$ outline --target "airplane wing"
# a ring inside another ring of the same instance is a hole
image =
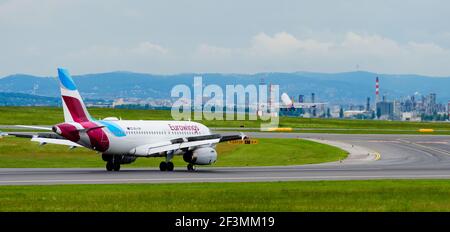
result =
[[[25,138],[29,138],[34,142],[39,142],[41,146],[42,145],[51,144],[62,145],[66,145],[72,147],[82,147],[82,146],[78,144],[68,140],[63,137],[58,135],[54,133],[43,133],[23,132],[10,132],[8,133],[4,133],[4,135]]]
[[[241,133],[238,135],[223,135],[220,140],[220,142],[225,142],[235,140],[239,140],[248,139],[248,138],[245,134]]]
[[[82,147],[82,146],[78,144],[68,140],[62,139],[41,138],[38,137],[34,137],[30,140],[34,142],[38,142],[42,145],[48,144],[65,145],[72,147]]]
[[[234,140],[244,139],[247,137],[243,134],[239,135],[229,135],[223,136],[219,134],[214,134],[210,135],[196,136],[181,138],[173,139],[169,141],[165,142],[149,144],[143,145],[130,150],[130,154],[138,156],[157,156],[163,152],[181,150],[192,150],[198,147],[207,145],[211,146],[221,142],[229,141]]]

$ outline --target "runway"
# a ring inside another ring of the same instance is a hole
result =
[[[128,168],[125,164],[120,172],[107,172],[102,168],[96,168],[80,169],[76,168],[62,169],[0,169],[0,185],[37,185],[60,184],[91,184],[122,183],[170,183],[193,182],[239,182],[272,181],[319,180],[349,180],[372,179],[450,179],[450,136],[420,135],[368,135],[280,133],[247,132],[251,138],[299,138],[310,139],[340,146],[352,152],[349,158],[340,162],[310,165],[289,166],[253,167],[232,167],[228,168],[216,167],[199,167],[196,172],[187,172],[184,167],[176,167],[175,172],[161,172],[156,167],[142,168]]]

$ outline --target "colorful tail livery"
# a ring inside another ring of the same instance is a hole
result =
[[[60,85],[65,122],[54,125],[52,129],[32,126],[21,126],[28,128],[52,130],[55,134],[41,134],[30,133],[31,140],[44,144],[52,144],[67,145],[71,147],[85,147],[96,151],[102,155],[102,159],[106,162],[106,170],[111,171],[120,171],[120,165],[134,162],[139,157],[165,157],[165,161],[160,162],[160,171],[171,171],[175,168],[171,161],[174,155],[183,155],[183,160],[188,163],[187,167],[190,171],[194,170],[194,165],[206,165],[213,164],[217,158],[217,154],[214,148],[217,143],[227,141],[244,139],[246,135],[229,135],[211,134],[210,130],[204,125],[196,122],[186,121],[166,121],[122,120],[112,117],[101,120],[96,120],[90,116],[73,80],[66,69],[58,68],[58,78]],[[10,135],[24,137],[24,133],[16,134],[7,134]]]
[[[58,68],[58,78],[60,85],[61,95],[65,122],[85,122],[90,121],[91,118],[81,97],[73,80],[66,69],[62,68]]]

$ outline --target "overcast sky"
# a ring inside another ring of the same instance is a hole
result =
[[[227,0],[218,1],[204,0],[169,1],[67,0],[0,0],[0,76],[18,73],[56,76],[56,67],[65,66],[74,74],[105,72],[116,70],[167,74],[193,72],[249,73],[279,71],[287,72],[298,71],[333,72],[364,70],[382,73],[408,73],[441,76],[450,76],[450,1],[428,0],[402,0],[382,1],[349,0],[311,1],[287,0],[268,1],[256,0],[237,1]]]

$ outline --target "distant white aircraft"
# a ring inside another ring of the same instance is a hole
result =
[[[291,99],[287,93],[282,93],[281,98],[281,100],[282,104],[279,104],[279,107],[284,106],[282,107],[291,108],[314,108],[320,105],[324,105],[328,103],[311,103],[295,102]]]
[[[58,77],[60,85],[65,122],[55,125],[51,128],[32,126],[21,126],[28,128],[43,130],[51,130],[55,133],[41,133],[37,135],[22,133],[7,133],[5,134],[21,137],[32,137],[31,141],[35,141],[43,144],[52,144],[67,145],[73,148],[78,147],[85,147],[99,152],[106,163],[106,171],[119,171],[122,164],[128,164],[133,162],[139,157],[165,157],[165,161],[161,162],[159,167],[161,171],[174,171],[174,165],[171,161],[174,155],[183,155],[183,159],[188,163],[187,168],[190,172],[195,169],[195,165],[206,165],[213,164],[217,159],[217,153],[214,146],[222,141],[239,140],[246,138],[244,134],[236,135],[228,135],[212,134],[208,127],[200,123],[187,121],[155,121],[133,120],[120,120],[113,117],[97,120],[90,116],[73,80],[66,69],[58,68]]]

